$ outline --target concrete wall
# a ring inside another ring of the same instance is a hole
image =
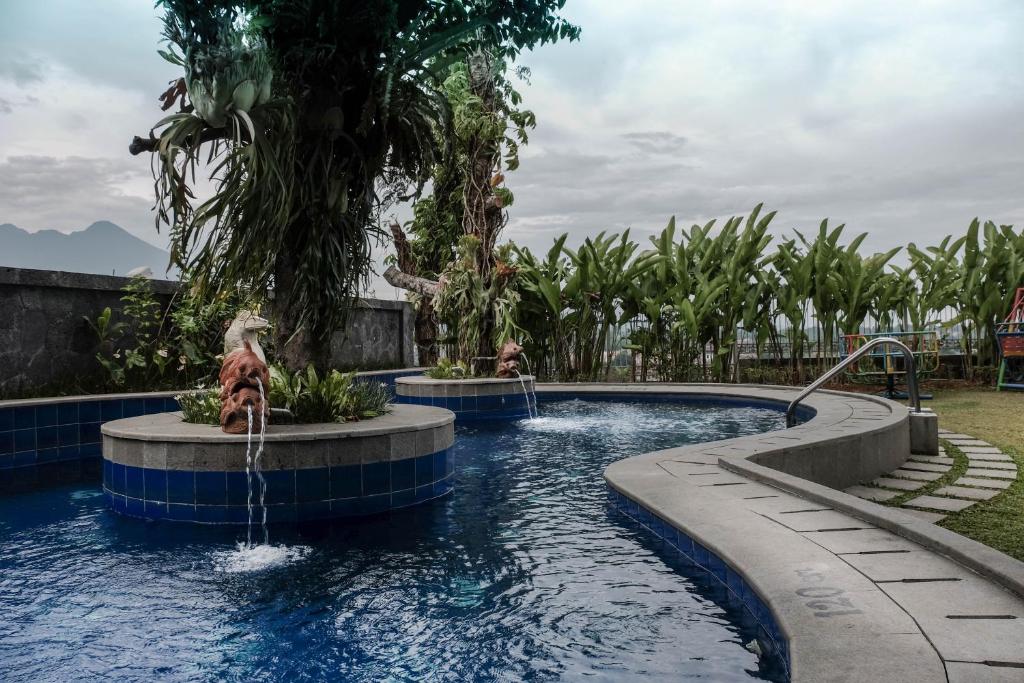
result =
[[[95,358],[97,347],[96,338],[85,318],[94,319],[106,306],[118,311],[121,307],[121,289],[130,281],[126,278],[99,275],[0,267],[0,395],[23,395],[67,381],[69,377],[77,377],[84,384],[101,372]],[[347,329],[335,334],[332,344],[334,362],[338,367],[373,369],[408,367],[413,365],[413,309],[407,302],[364,300],[354,313]],[[178,286],[178,282],[153,280],[154,292],[166,305]]]

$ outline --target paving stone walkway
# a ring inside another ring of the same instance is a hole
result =
[[[1010,486],[1017,476],[1017,466],[1010,456],[1003,453],[996,447],[972,436],[940,430],[940,438],[954,445],[968,457],[968,469],[954,481],[925,495],[920,495],[904,501],[900,507],[910,514],[934,523],[944,519],[947,514],[965,509],[977,503],[994,497]],[[939,456],[913,455],[898,469],[869,483],[846,488],[846,492],[861,498],[878,502],[884,502],[926,487],[930,482],[939,480],[950,471],[955,462],[940,446]]]

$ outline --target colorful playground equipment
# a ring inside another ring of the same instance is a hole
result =
[[[997,390],[1007,389],[1024,390],[1024,287],[1017,289],[1013,305],[1004,322],[999,324],[996,332],[999,345],[1001,358],[997,382]]]
[[[840,359],[846,358],[873,339],[884,337],[891,337],[900,341],[910,349],[913,354],[918,378],[923,378],[932,374],[938,369],[940,362],[940,341],[938,333],[934,331],[918,331],[896,332],[887,331],[843,336],[840,346]],[[848,370],[848,376],[852,381],[866,384],[877,383],[884,383],[886,388],[881,393],[891,399],[906,399],[906,393],[896,390],[897,378],[904,379],[908,370],[903,352],[890,345],[879,345],[851,365]],[[921,398],[931,398],[923,394]]]

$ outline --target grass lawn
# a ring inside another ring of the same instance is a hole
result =
[[[1024,472],[1024,392],[996,391],[989,389],[972,388],[968,389],[936,389],[933,400],[924,403],[939,415],[940,428],[971,435],[995,445],[1015,460],[1018,466],[1018,477],[1011,487],[991,500],[978,503],[963,511],[948,515],[939,525],[1002,551],[1020,560],[1024,560],[1024,480],[1021,476]],[[960,461],[959,453],[949,453]]]

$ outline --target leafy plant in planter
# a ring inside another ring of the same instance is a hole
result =
[[[202,389],[196,391],[183,393],[175,397],[183,414],[183,421],[189,423],[211,425],[218,426],[220,422],[221,403],[218,389]]]
[[[303,424],[341,422],[373,418],[388,413],[391,395],[383,384],[356,380],[355,373],[341,373],[336,370],[320,375],[311,364],[305,371],[293,373],[280,365],[272,365],[270,369],[271,381],[268,400],[276,408],[284,408],[290,411],[296,423]]]

